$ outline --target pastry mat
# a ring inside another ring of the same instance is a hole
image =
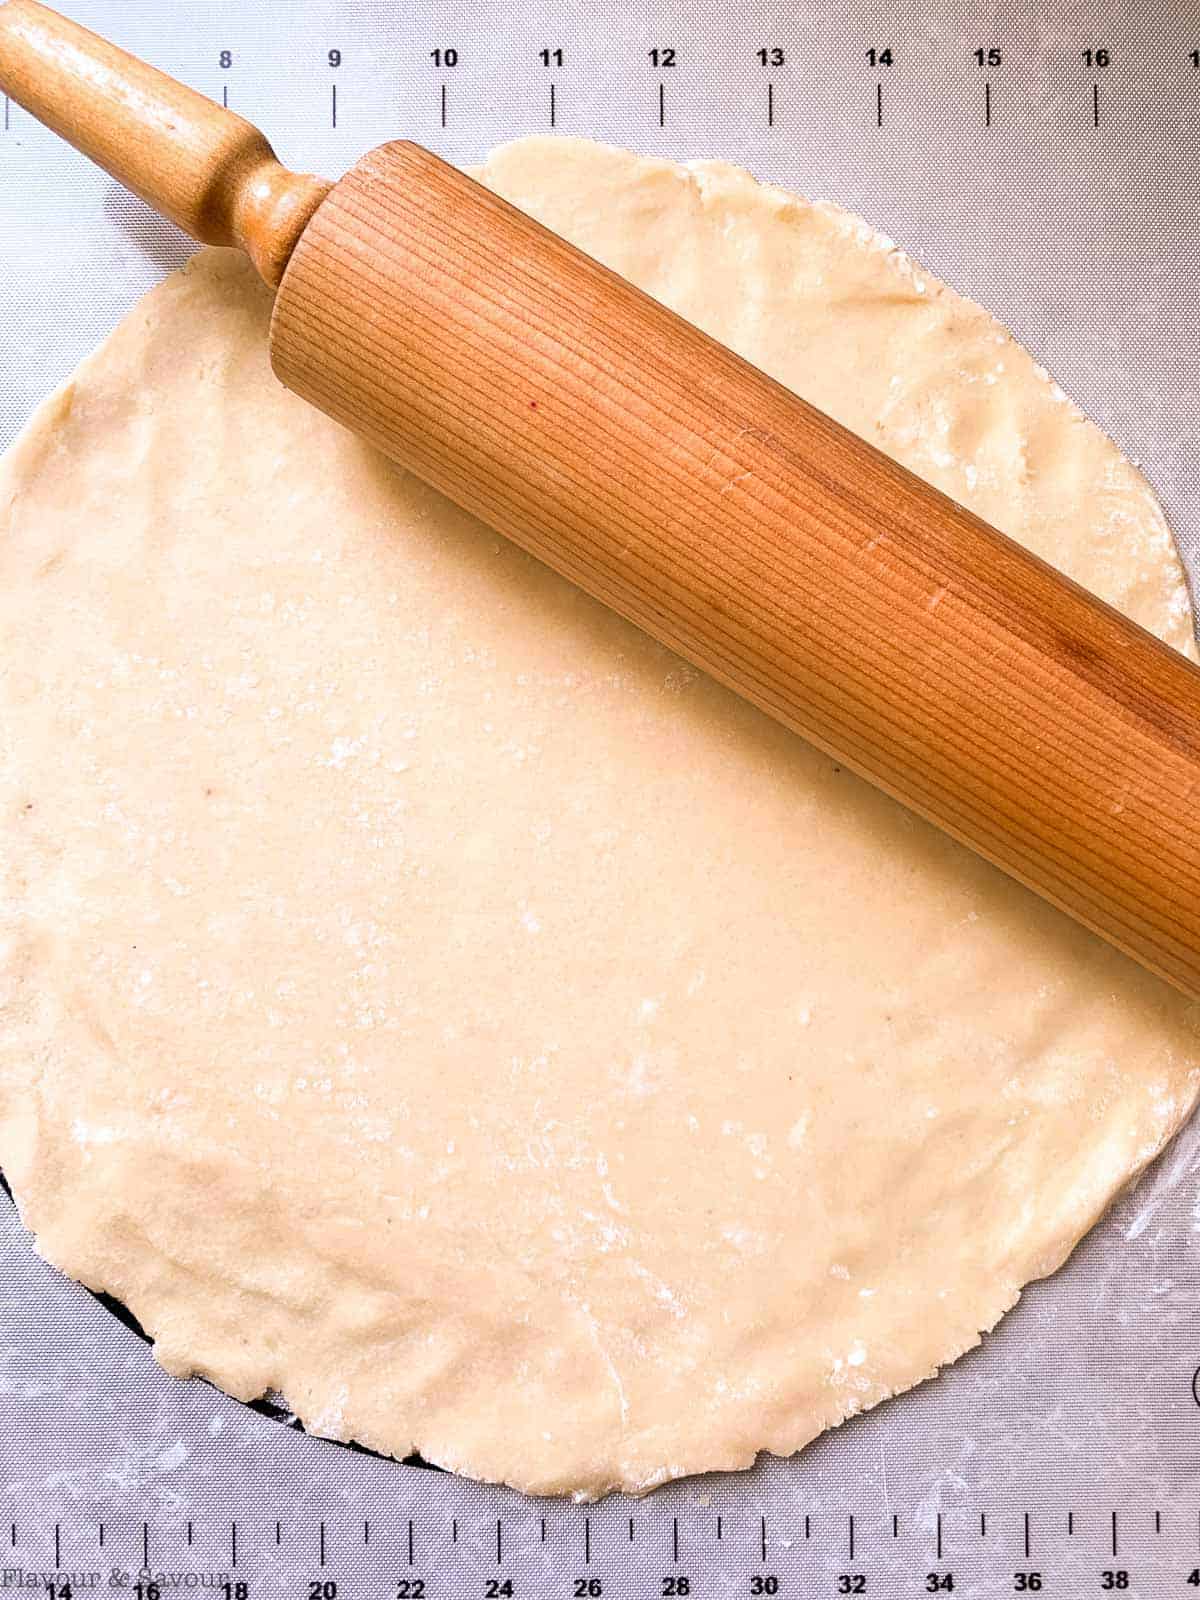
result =
[[[1033,1286],[993,1336],[940,1378],[823,1437],[799,1458],[588,1508],[534,1500],[312,1439],[197,1382],[173,1383],[109,1309],[41,1263],[0,1191],[0,1588],[36,1588],[57,1569],[129,1593],[149,1567],[162,1594],[205,1580],[232,1600],[260,1591],[320,1600],[343,1596],[927,1593],[994,1594],[1183,1593],[1200,1560],[1200,1129],[1190,1129],[1050,1281]],[[404,133],[465,164],[508,137],[556,128],[679,158],[725,156],[804,194],[828,196],[861,213],[952,284],[994,310],[1150,476],[1195,573],[1200,570],[1200,20],[1199,1],[952,5],[948,0],[896,0],[889,8],[752,0],[630,7],[621,0],[264,0],[62,0],[66,10],[262,124],[287,165],[337,176],[371,145]],[[5,106],[0,145],[0,445],[147,288],[188,252],[181,237],[18,111]]]

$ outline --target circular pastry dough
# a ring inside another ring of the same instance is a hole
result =
[[[171,1372],[201,1373],[243,1398],[280,1389],[310,1429],[534,1490],[596,1495],[797,1449],[823,1429],[929,1375],[979,1340],[1033,1277],[1047,1273],[1179,1125],[1197,1094],[1195,1027],[1183,1000],[1067,920],[623,623],[277,387],[266,364],[267,295],[238,256],[207,251],[150,295],[38,416],[0,469],[4,865],[0,1160],[48,1259],[130,1304]],[[764,187],[723,164],[672,165],[568,140],[525,142],[494,153],[483,178],[1185,651],[1192,648],[1184,580],[1163,519],[1143,480],[997,324],[851,216]]]

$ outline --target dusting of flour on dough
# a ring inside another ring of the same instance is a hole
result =
[[[282,392],[265,358],[269,298],[240,256],[206,251],[144,300],[0,463],[0,805],[8,848],[0,865],[0,1161],[47,1258],[131,1305],[169,1372],[204,1374],[238,1397],[275,1393],[314,1431],[537,1491],[588,1497],[798,1449],[823,1430],[920,1381],[979,1341],[1033,1277],[1049,1272],[1186,1117],[1198,1094],[1196,1013],[1159,983]],[[493,152],[482,178],[1182,649],[1194,654],[1183,574],[1146,482],[992,318],[935,280],[859,218],[764,187],[722,162],[681,167],[574,140],[529,141]]]

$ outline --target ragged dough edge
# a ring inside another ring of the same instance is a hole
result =
[[[0,454],[0,538],[6,531],[5,524],[15,508],[19,482],[53,466],[53,456],[62,443],[62,434],[74,418],[77,396],[87,396],[93,374],[104,371],[113,351],[134,338],[156,315],[160,302],[190,290],[197,274],[204,275],[213,257],[240,256],[240,251],[206,250],[194,255],[144,294],[95,349],[79,363],[68,378],[36,405],[17,437]]]
[[[570,1497],[578,1503],[591,1503],[614,1491],[638,1498],[682,1477],[751,1468],[760,1456],[791,1457],[823,1434],[928,1381],[976,1347],[1021,1300],[1024,1287],[1052,1275],[1065,1263],[1082,1239],[1120,1197],[1131,1189],[1191,1114],[1200,1085],[1200,1073],[1192,1073],[1193,1094],[1177,1103],[1172,1117],[1140,1154],[1139,1162],[1115,1192],[1100,1183],[1026,1282],[1002,1285],[982,1327],[950,1344],[944,1357],[894,1388],[879,1384],[863,1403],[816,1408],[749,1448],[730,1447],[727,1440],[693,1440],[694,1457],[669,1463],[651,1475],[636,1475],[619,1468],[610,1478],[581,1487],[572,1478],[513,1476],[505,1478],[449,1443],[415,1429],[411,1442],[400,1446],[380,1434],[377,1424],[345,1410],[345,1395],[336,1388],[306,1404],[297,1402],[284,1375],[266,1384],[245,1384],[233,1367],[201,1357],[178,1358],[162,1348],[158,1335],[171,1317],[171,1303],[115,1274],[97,1273],[85,1259],[75,1259],[68,1244],[35,1234],[35,1249],[44,1260],[93,1291],[114,1297],[131,1311],[152,1341],[152,1352],[166,1372],[179,1379],[202,1378],[241,1401],[280,1397],[313,1436],[360,1445],[396,1459],[415,1453],[432,1464],[466,1477],[503,1483],[528,1495]],[[148,1250],[144,1237],[138,1244],[137,1264],[141,1278],[154,1278],[145,1268],[169,1263],[175,1277],[172,1295],[189,1308],[204,1304],[205,1278],[188,1272],[179,1258]],[[202,1347],[206,1330],[202,1321],[185,1339]],[[23,1221],[27,1216],[20,1183],[12,1184]]]
[[[663,157],[641,156],[615,145],[581,138],[537,135],[496,146],[472,175],[502,193],[509,170],[544,151],[565,149],[604,178],[620,175],[677,185],[689,191],[705,210],[727,209],[731,202],[747,202],[772,214],[776,223],[799,229],[817,217],[893,277],[898,293],[955,311],[970,322],[973,332],[991,334],[998,350],[1034,376],[1044,398],[1060,409],[1069,426],[1105,442],[1112,454],[1112,465],[1125,474],[1145,519],[1139,532],[1145,557],[1173,571],[1178,582],[1172,595],[1159,597],[1169,614],[1169,626],[1154,631],[1192,660],[1200,661],[1189,578],[1172,531],[1155,492],[1134,461],[1074,400],[999,318],[937,277],[887,235],[860,216],[828,199],[814,200],[756,178],[749,170],[720,159],[699,159],[679,164]]]
[[[527,1492],[547,1494],[573,1493],[583,1501],[617,1488],[643,1494],[663,1482],[700,1471],[746,1468],[762,1453],[789,1456],[826,1429],[923,1380],[916,1377],[893,1389],[882,1386],[862,1405],[809,1409],[750,1448],[717,1448],[712,1441],[694,1441],[697,1459],[673,1462],[652,1476],[623,1475],[617,1450],[617,1472],[606,1481],[597,1480],[581,1490],[576,1482],[551,1476],[541,1479],[511,1477],[508,1481]],[[51,462],[77,396],[86,396],[91,368],[106,356],[107,344],[79,368],[73,379],[42,405],[26,433],[0,465],[0,517],[4,515],[7,486],[26,473],[39,471]],[[393,1435],[390,1445],[379,1438],[375,1424],[346,1414],[337,1420],[338,1398],[336,1390],[303,1405],[297,1412],[315,1434],[356,1441],[398,1455],[417,1449],[429,1460],[470,1476],[495,1477],[489,1466],[433,1437],[417,1436],[398,1449]],[[59,1238],[52,1222],[38,1248],[46,1259],[95,1289],[113,1293],[124,1301],[156,1340],[170,1320],[170,1305],[116,1272],[100,1273],[76,1260],[70,1241]],[[1029,1281],[1053,1273],[1071,1253],[1079,1239],[1107,1209],[1115,1197],[1113,1190],[1097,1184],[1045,1254]],[[184,1361],[156,1346],[166,1368],[180,1377],[195,1372],[244,1400],[277,1388],[287,1397],[288,1383],[244,1386],[233,1367],[201,1358]],[[924,1374],[926,1379],[973,1347],[1021,1297],[1019,1284],[998,1285],[995,1307],[985,1313],[984,1326],[947,1344],[947,1354]],[[1192,1096],[1176,1105],[1121,1186],[1131,1185],[1172,1136],[1191,1108]],[[178,292],[181,279],[172,279],[141,304],[141,313],[160,295]],[[153,1280],[155,1263],[143,1252],[137,1260],[145,1278]],[[23,1216],[28,1212],[23,1180],[14,1184]],[[778,190],[771,192],[786,204],[804,204]],[[846,1399],[829,1389],[830,1399]]]

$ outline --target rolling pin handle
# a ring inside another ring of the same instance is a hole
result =
[[[318,178],[293,174],[280,165],[264,135],[250,123],[34,0],[5,0],[0,5],[0,90],[202,243],[243,247],[268,285],[277,286],[299,236],[331,186]]]

